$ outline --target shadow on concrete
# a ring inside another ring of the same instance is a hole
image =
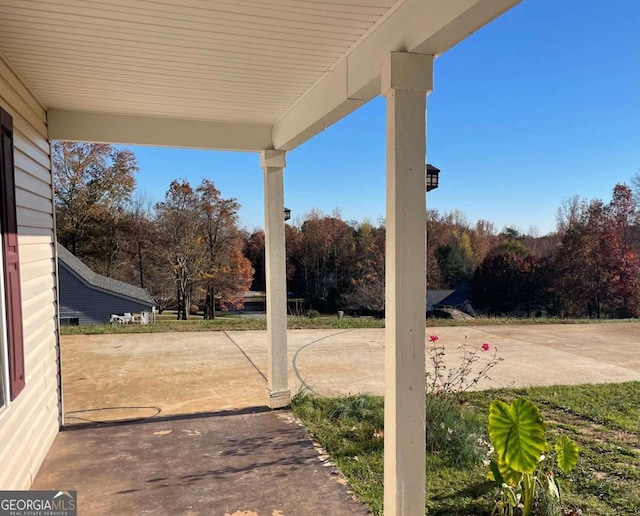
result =
[[[175,421],[198,418],[218,417],[236,415],[260,413],[271,410],[265,406],[257,406],[238,409],[207,412],[188,414],[180,414],[161,416],[161,409],[158,407],[115,407],[88,409],[83,411],[65,412],[65,420],[71,418],[78,419],[82,419],[83,423],[78,423],[66,424],[61,427],[61,431],[67,431],[114,426],[136,424],[153,423],[163,421]],[[90,413],[104,411],[121,410],[130,411],[136,409],[148,409],[156,411],[153,415],[142,418],[129,418],[101,421],[91,420],[69,415],[77,413]]]
[[[77,425],[58,435],[33,484],[32,489],[75,489],[78,493],[78,514],[204,514],[211,515],[256,514],[260,516],[309,514],[364,515],[369,513],[347,490],[340,474],[330,463],[322,462],[307,432],[288,411],[268,411],[261,406],[247,409],[183,416],[154,417],[142,421]]]

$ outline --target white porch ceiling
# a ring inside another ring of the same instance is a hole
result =
[[[395,50],[439,54],[519,1],[517,0],[52,0],[0,0],[0,49],[48,112],[51,138],[251,150],[270,148],[291,149],[379,93],[379,63],[387,52]]]

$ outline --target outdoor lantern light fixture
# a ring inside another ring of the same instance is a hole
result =
[[[439,187],[439,174],[441,170],[430,164],[426,164],[426,192],[429,192]]]
[[[285,207],[284,210],[284,220],[286,221],[290,220],[291,216],[291,210]]]

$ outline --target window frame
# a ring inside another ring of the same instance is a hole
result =
[[[8,340],[6,330],[6,305],[4,295],[5,290],[4,283],[4,260],[0,258],[0,415],[3,413],[4,409],[10,405],[10,388],[9,357]],[[2,222],[0,216],[0,226]]]
[[[2,388],[0,410],[18,397],[25,387],[26,383],[21,291],[18,227],[17,220],[15,174],[13,117],[5,109],[0,106],[0,251],[1,258],[0,279],[1,344],[0,364]]]

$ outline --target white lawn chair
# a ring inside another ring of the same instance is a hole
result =
[[[110,323],[113,324],[127,324],[133,322],[134,318],[132,314],[130,313],[124,313],[124,315],[112,314],[111,313],[110,319]]]

